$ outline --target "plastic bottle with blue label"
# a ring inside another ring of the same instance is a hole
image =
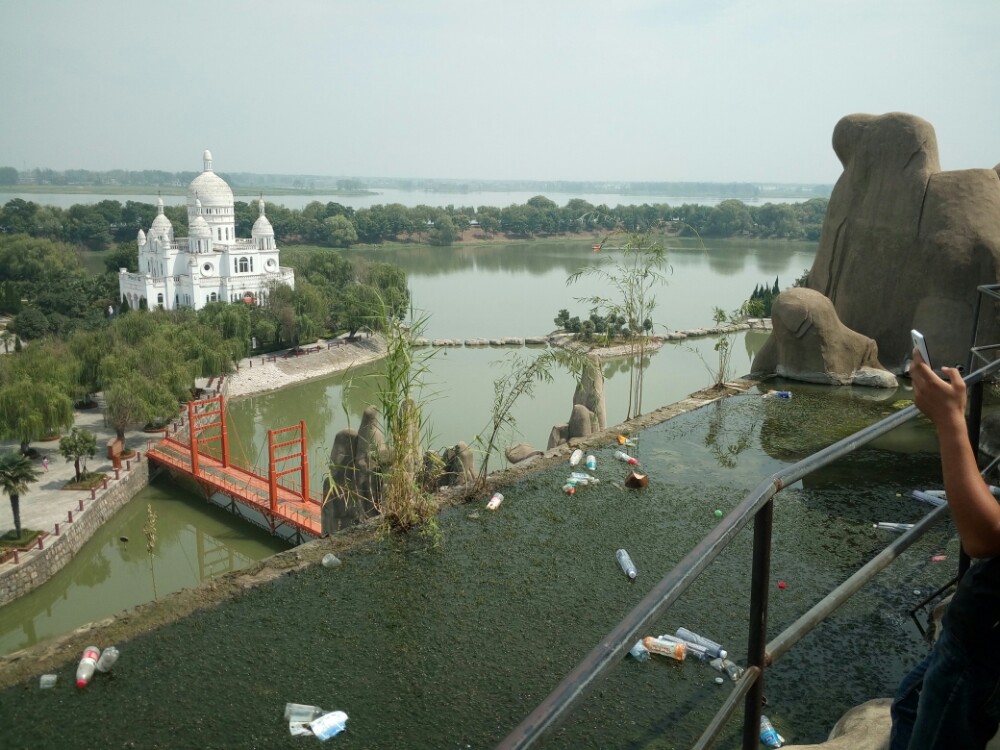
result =
[[[718,643],[680,626],[675,632],[675,637],[680,639],[703,647],[710,656],[724,659],[728,656],[728,652]]]
[[[596,468],[596,457],[592,454],[587,454],[585,461],[585,466],[588,471],[594,471]]]
[[[762,743],[769,748],[779,748],[783,746],[784,742],[784,738],[779,735],[766,715],[762,715],[760,725],[760,738]]]

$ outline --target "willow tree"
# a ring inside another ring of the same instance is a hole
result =
[[[58,433],[71,427],[74,421],[73,403],[66,391],[51,383],[22,379],[10,384],[0,387],[0,439],[18,440],[22,453],[28,452],[30,442]]]
[[[124,441],[126,429],[131,425],[140,425],[156,420],[166,420],[176,415],[179,407],[178,400],[164,383],[147,377],[135,370],[113,379],[104,392],[106,415],[118,438]]]

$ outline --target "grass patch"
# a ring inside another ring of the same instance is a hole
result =
[[[63,486],[63,490],[90,490],[101,486],[106,476],[103,472],[89,472],[84,474],[80,481],[70,481]]]
[[[0,550],[29,548],[44,532],[37,530],[22,528],[22,532],[20,536],[16,536],[16,532],[11,530],[0,536]]]

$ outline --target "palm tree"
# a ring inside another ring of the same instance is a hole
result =
[[[0,489],[9,496],[14,523],[16,537],[20,538],[22,533],[19,506],[20,495],[27,491],[29,483],[36,481],[38,477],[30,459],[18,452],[8,452],[0,456]]]

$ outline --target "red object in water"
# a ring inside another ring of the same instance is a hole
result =
[[[777,585],[779,589],[785,589],[787,585],[785,581],[779,581]]]

